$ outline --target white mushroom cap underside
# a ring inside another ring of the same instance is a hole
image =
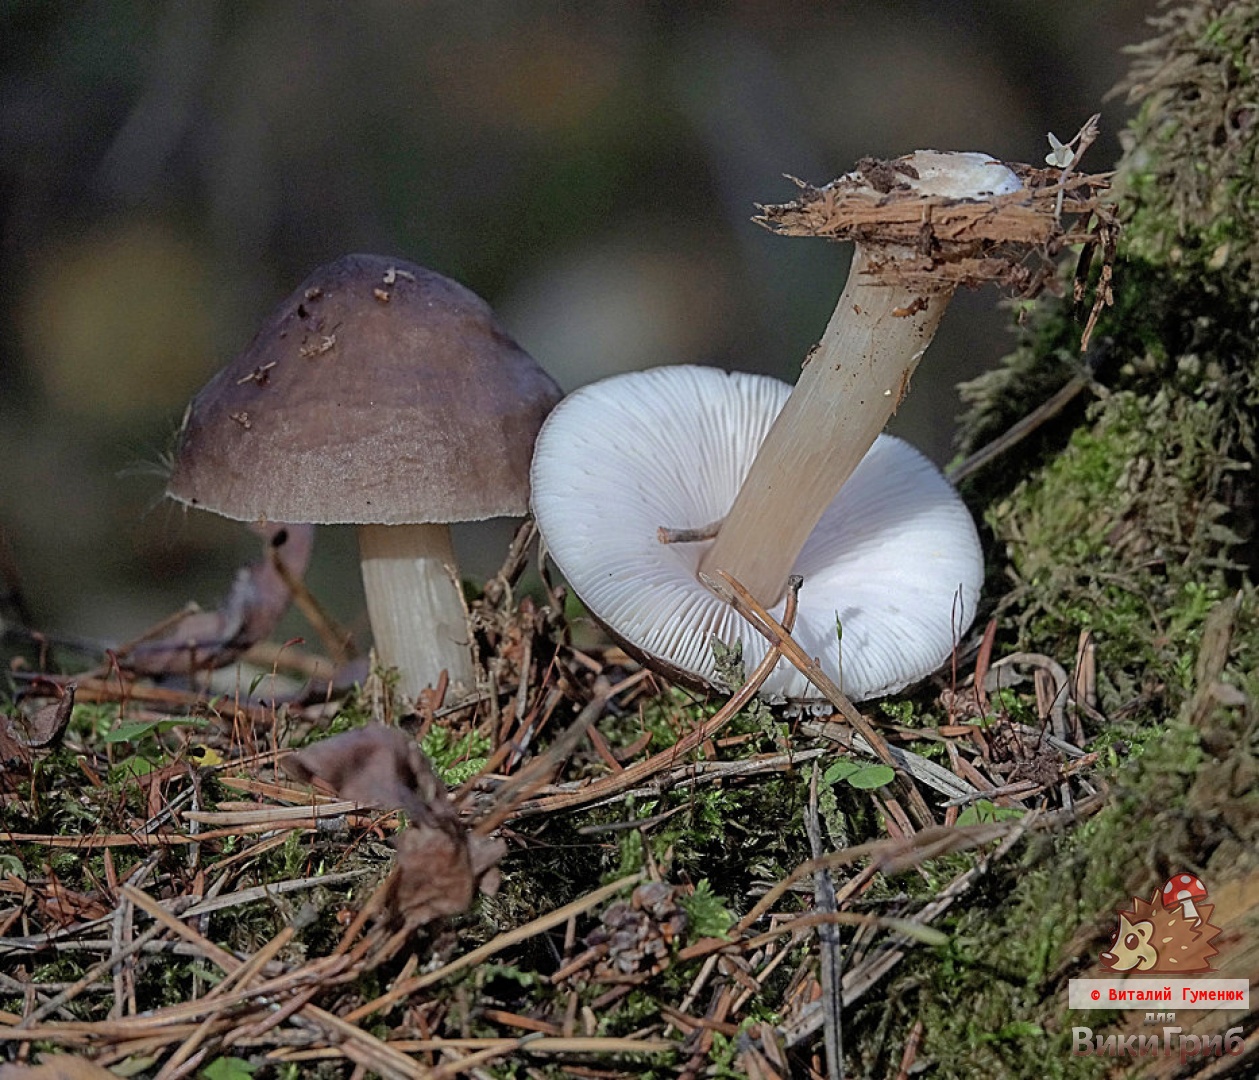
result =
[[[791,387],[773,378],[680,365],[627,374],[586,386],[565,399],[548,418],[537,440],[530,483],[537,524],[558,567],[589,610],[632,646],[716,684],[710,637],[743,642],[745,668],[750,673],[768,649],[763,637],[695,578],[708,542],[660,544],[657,528],[699,528],[725,516],[761,442],[790,393]],[[983,574],[982,554],[972,518],[951,487],[928,460],[900,439],[881,435],[821,519],[792,571],[804,578],[793,636],[853,698],[860,700],[896,691],[939,668],[973,619]],[[786,660],[780,662],[761,692],[768,696],[810,701],[821,694]],[[841,673],[836,617],[843,627]]]

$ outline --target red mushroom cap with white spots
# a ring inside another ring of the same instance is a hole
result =
[[[1170,910],[1176,904],[1182,905],[1183,914],[1189,919],[1195,919],[1199,916],[1193,901],[1205,899],[1207,895],[1207,889],[1201,880],[1191,874],[1177,874],[1170,878],[1163,887],[1162,900],[1164,909]]]

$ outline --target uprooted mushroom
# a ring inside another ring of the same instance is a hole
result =
[[[703,582],[728,574],[771,611],[781,610],[788,577],[803,576],[796,636],[852,698],[872,697],[899,689],[937,669],[975,617],[983,566],[977,536],[964,506],[933,467],[908,447],[879,433],[898,405],[956,287],[996,280],[1028,294],[1053,282],[1056,256],[1067,244],[1113,251],[1113,225],[1097,203],[1106,178],[1002,164],[983,154],[924,151],[890,162],[867,162],[822,189],[804,185],[797,203],[763,209],[762,223],[780,233],[856,241],[857,249],[846,285],[822,340],[807,358],[797,386],[697,369],[659,369],[609,379],[571,394],[551,415],[539,436],[532,467],[533,507],[540,531],[559,568],[593,615],[642,658],[670,673],[718,685],[708,638],[742,639],[748,663],[756,663],[768,648],[746,623],[715,611]],[[784,664],[764,683],[764,694],[810,699],[819,693]],[[1080,148],[1096,134],[1091,121],[1076,139]],[[1099,298],[1108,296],[1104,266]]]

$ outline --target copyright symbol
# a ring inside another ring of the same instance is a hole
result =
[[[1100,991],[1096,990],[1091,990],[1090,996],[1092,1000],[1096,1001],[1100,999]]]

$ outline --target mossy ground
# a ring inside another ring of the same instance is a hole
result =
[[[957,922],[955,944],[940,963],[920,963],[904,980],[926,1022],[926,1042],[941,1076],[1078,1076],[1106,1074],[1116,1063],[1072,1057],[1064,979],[1087,970],[1113,929],[1111,913],[1131,895],[1145,895],[1182,865],[1211,881],[1259,891],[1259,793],[1256,789],[1259,600],[1255,591],[1256,421],[1259,409],[1259,294],[1256,290],[1259,208],[1253,196],[1255,143],[1253,98],[1259,6],[1249,3],[1196,3],[1166,12],[1134,70],[1133,88],[1145,100],[1119,180],[1124,233],[1114,299],[1093,340],[1093,391],[1022,445],[996,476],[978,476],[967,488],[989,529],[992,595],[1004,646],[1069,659],[1083,630],[1096,646],[1100,720],[1086,724],[1110,796],[1103,811],[1071,831],[1030,844],[1016,872],[994,875],[988,906],[974,906]],[[973,449],[1085,367],[1068,349],[1073,324],[1067,306],[1048,302],[1030,311],[1020,348],[996,371],[966,388],[972,407],[963,429]],[[1239,949],[1259,932],[1254,910],[1235,931]],[[1001,1035],[1003,1026],[1020,1020],[1040,1028]]]

